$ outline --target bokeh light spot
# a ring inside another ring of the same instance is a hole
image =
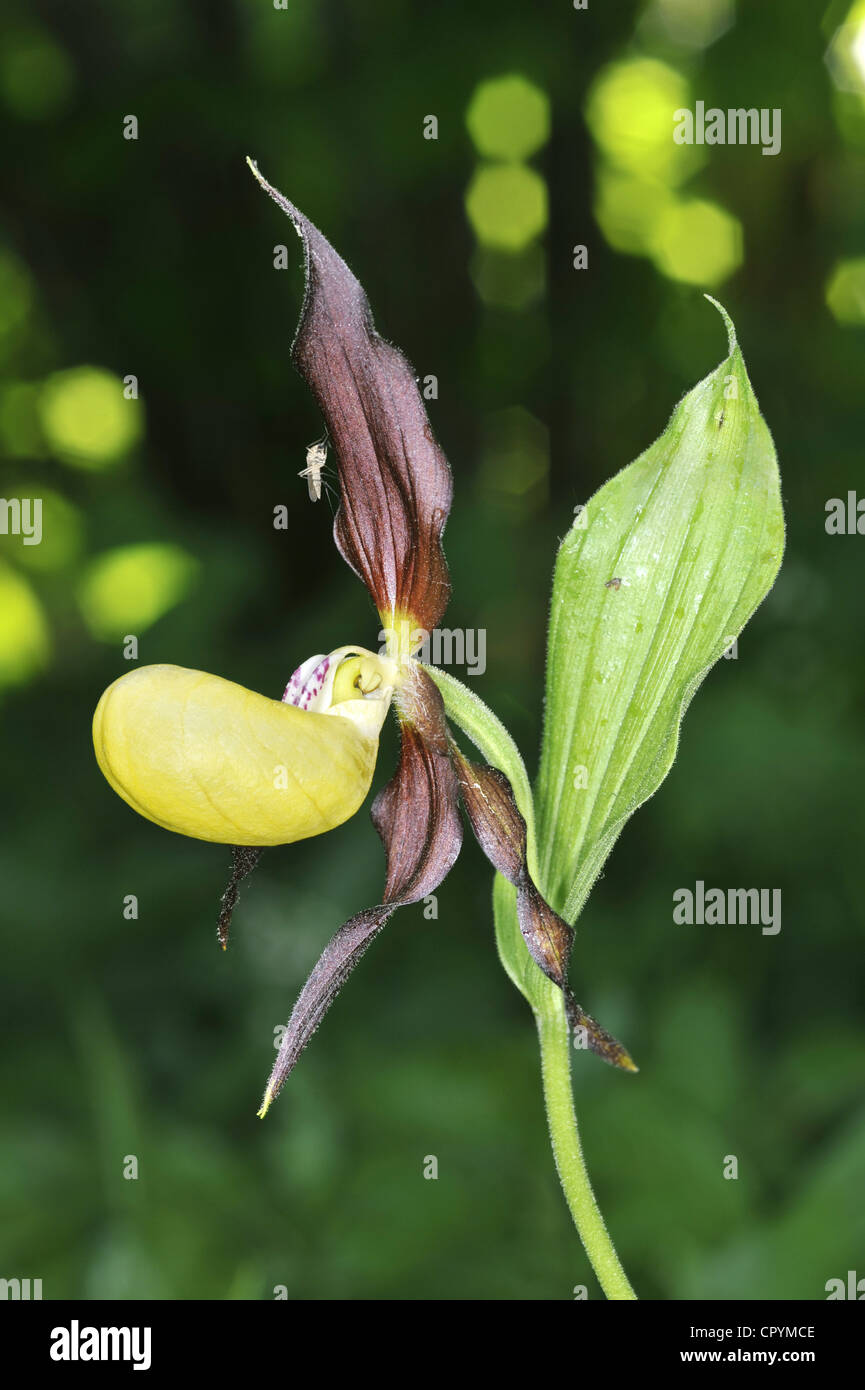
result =
[[[549,435],[545,425],[522,407],[511,407],[487,416],[484,422],[484,443],[478,476],[478,485],[482,495],[515,514],[525,515],[544,502],[548,489],[549,461]]]
[[[477,171],[466,194],[467,213],[478,240],[488,246],[504,250],[520,251],[546,228],[548,213],[546,183],[536,171],[523,164],[484,166]]]
[[[736,218],[715,204],[706,201],[694,200],[680,203],[672,202],[660,216],[653,238],[651,254],[657,268],[670,279],[702,286],[713,286],[720,283],[736,270],[741,263],[743,254],[741,225]]]
[[[549,100],[541,89],[521,75],[513,74],[481,82],[473,94],[466,115],[466,124],[477,150],[487,157],[515,161],[527,158],[544,145],[549,138],[550,126]]]
[[[57,457],[75,467],[99,471],[118,462],[140,438],[143,425],[140,400],[124,398],[122,382],[105,369],[83,366],[57,373],[48,379],[43,388],[40,400],[40,416],[46,438]]]
[[[661,216],[671,204],[675,196],[665,184],[645,180],[604,165],[598,172],[595,195],[594,215],[608,243],[617,251],[633,254],[648,254]]]
[[[64,107],[74,86],[74,72],[68,56],[45,31],[34,29],[26,29],[4,35],[0,58],[0,97],[9,110],[20,119],[37,120],[53,116]]]
[[[0,338],[4,337],[15,330],[26,319],[31,307],[33,298],[32,283],[27,269],[13,253],[3,248],[0,252]]]
[[[101,640],[115,641],[130,633],[137,635],[145,631],[186,596],[199,567],[197,561],[180,547],[162,543],[144,543],[117,548],[99,556],[92,561],[79,587],[78,598],[83,617],[92,634]]]
[[[473,282],[480,297],[485,304],[516,311],[524,310],[543,296],[546,284],[546,262],[542,247],[535,242],[519,253],[509,253],[493,250],[485,246],[478,247],[472,259],[470,270]]]
[[[704,49],[716,41],[735,21],[733,0],[655,0],[646,15],[651,29],[660,28],[663,33],[682,47],[697,50]]]
[[[49,650],[49,634],[47,621],[41,603],[27,581],[6,565],[0,564],[0,687],[25,683],[47,665]]]
[[[865,323],[865,257],[838,262],[826,286],[826,303],[836,320],[840,323],[858,325]]]
[[[600,72],[589,93],[586,106],[586,118],[595,140],[602,151],[617,167],[645,179],[661,179],[676,184],[688,177],[705,159],[704,147],[676,144],[673,139],[675,111],[689,105],[689,84],[683,75],[670,66],[652,59],[635,59],[611,64]]]
[[[33,517],[32,500],[41,501],[41,538],[38,544],[23,544],[21,540],[16,541],[15,560],[28,569],[38,572],[57,572],[73,564],[81,557],[84,540],[84,527],[81,513],[72,503],[52,489],[46,487],[38,480],[19,477],[12,483],[4,485],[4,496],[31,499],[31,525]]]
[[[835,85],[839,90],[865,96],[865,0],[856,0],[848,13],[844,23],[836,31],[826,53],[826,62]]]
[[[0,386],[0,441],[7,456],[15,458],[43,458],[46,452],[39,419],[39,406],[40,386],[34,383],[10,381]]]

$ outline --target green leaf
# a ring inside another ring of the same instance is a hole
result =
[[[626,820],[658,787],[674,761],[682,715],[709,668],[720,658],[774,583],[783,554],[784,530],[777,463],[771,437],[761,417],[729,316],[718,304],[729,333],[729,356],[679,403],[662,437],[593,496],[562,542],[556,565],[549,636],[544,739],[535,806],[539,852],[539,885],[552,906],[572,924]]]

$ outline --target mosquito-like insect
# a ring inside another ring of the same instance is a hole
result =
[[[311,500],[316,501],[320,500],[322,489],[322,470],[325,465],[327,457],[327,444],[320,440],[307,447],[306,458],[306,468],[299,472],[299,476],[307,479],[308,492]]]

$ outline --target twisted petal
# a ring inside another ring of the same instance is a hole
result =
[[[397,904],[415,902],[436,890],[456,861],[462,842],[462,825],[459,813],[459,788],[450,755],[449,739],[441,696],[428,675],[419,667],[413,665],[408,680],[398,693],[397,706],[401,728],[401,755],[396,774],[374,801],[371,814],[387,853],[385,901]]]
[[[587,1047],[613,1065],[628,1071],[637,1070],[626,1049],[579,1006],[574,998],[567,981],[568,965],[574,938],[573,930],[547,903],[532,880],[526,862],[526,824],[517,807],[509,781],[499,770],[469,762],[453,744],[452,756],[465,808],[478,842],[494,867],[517,888],[517,918],[526,946],[538,966],[563,992],[569,1022],[573,1030],[583,1030]]]
[[[437,889],[457,858],[462,840],[457,781],[450,755],[441,696],[427,674],[415,667],[397,699],[403,739],[398,771],[376,799],[371,813],[387,853],[386,889],[382,903],[349,919],[332,938],[310,975],[292,1011],[259,1113],[262,1118],[285,1082],[321,1020],[358,961],[398,907],[420,900]]]
[[[365,583],[387,628],[404,619],[425,630],[434,630],[446,607],[451,589],[440,539],[451,504],[452,484],[449,466],[431,430],[413,371],[403,354],[376,333],[365,292],[353,274],[317,228],[285,197],[264,180],[250,160],[250,166],[264,189],[291,219],[305,249],[306,293],[292,352],[295,365],[316,396],[336,453],[342,497],[333,532],[342,556]]]
[[[232,870],[221,901],[217,927],[217,935],[219,943],[223,950],[227,949],[230,928],[234,910],[237,904],[241,882],[257,867],[263,850],[258,847],[245,847],[234,845],[232,849]]]

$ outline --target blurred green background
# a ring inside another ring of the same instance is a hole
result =
[[[438,921],[400,911],[349,983],[265,1124],[254,1118],[279,1027],[326,939],[349,914],[379,899],[383,855],[366,813],[323,839],[268,852],[243,892],[226,957],[213,931],[229,851],[173,836],[136,816],[107,789],[92,757],[89,718],[103,688],[125,670],[122,637],[137,634],[140,661],[200,666],[277,697],[300,660],[349,640],[376,645],[372,606],[331,545],[328,503],[311,504],[297,472],[322,423],[288,356],[303,287],[298,242],[243,166],[246,153],[320,225],[366,284],[379,328],[439,383],[430,418],[455,471],[455,504],[445,539],[455,588],[448,624],[488,631],[487,673],[469,682],[505,718],[533,770],[540,738],[546,610],[554,553],[577,505],[659,435],[676,400],[724,356],[724,329],[700,291],[716,292],[730,309],[781,464],[790,543],[778,586],[690,708],[672,776],[626,830],[583,914],[571,974],[579,999],[627,1042],[642,1067],[632,1079],[578,1055],[575,1087],[590,1170],[614,1239],[640,1295],[662,1299],[823,1298],[825,1281],[865,1267],[862,978],[863,538],[825,534],[825,502],[861,485],[865,356],[865,5],[804,0],[653,0],[589,6],[366,0],[131,0],[10,2],[0,23],[0,105],[7,193],[0,218],[0,437],[4,495],[44,498],[42,545],[0,535],[0,912],[3,926],[0,1276],[42,1277],[44,1297],[261,1299],[283,1284],[291,1299],[569,1299],[576,1284],[600,1295],[563,1205],[547,1144],[531,1016],[495,959],[488,868],[471,842],[438,894]],[[672,893],[695,882],[783,889],[783,931],[673,926]],[[783,109],[782,152],[673,145],[672,110],[695,103]],[[384,739],[376,786],[391,775],[397,741]],[[290,529],[274,531],[273,506],[285,503]],[[123,1180],[124,1156],[138,1156],[139,1180]],[[125,895],[139,897],[138,921],[123,919]],[[423,1180],[425,1156],[438,1156],[439,1180]],[[140,400],[122,399],[126,376],[137,376]],[[738,1181],[721,1176],[728,1154],[739,1157]],[[588,247],[588,270],[572,268],[575,245]],[[276,245],[288,245],[288,269],[273,268]]]

